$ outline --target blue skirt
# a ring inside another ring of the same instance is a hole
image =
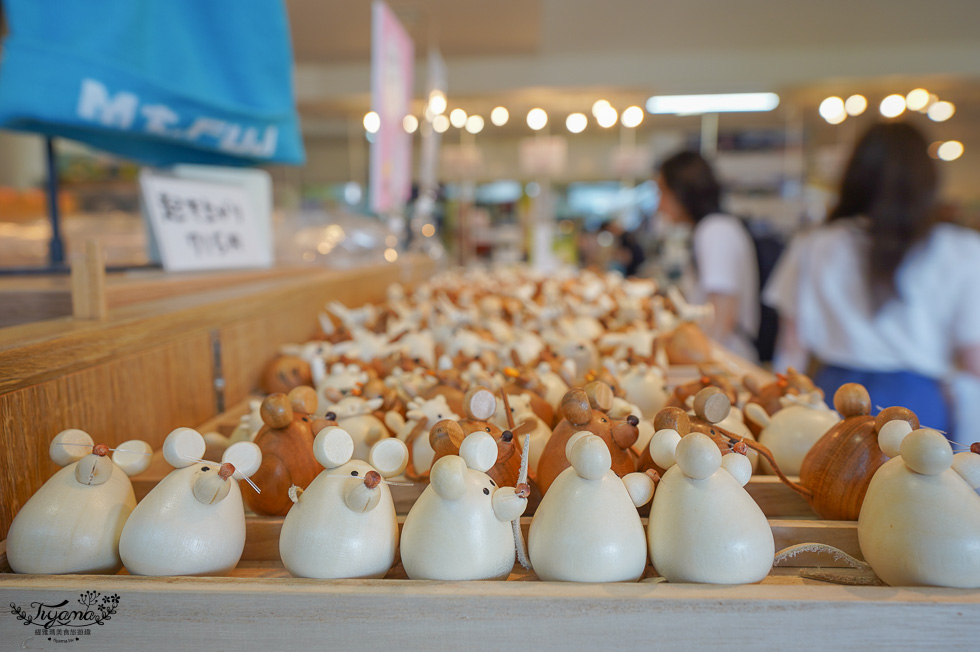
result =
[[[950,411],[946,397],[938,380],[912,372],[903,371],[895,372],[882,372],[853,369],[831,365],[827,365],[820,370],[814,379],[815,384],[823,390],[828,403],[832,403],[833,396],[837,389],[845,383],[854,382],[861,384],[868,390],[872,404],[872,414],[877,414],[877,407],[903,406],[913,411],[919,419],[921,426],[940,430],[952,437]]]

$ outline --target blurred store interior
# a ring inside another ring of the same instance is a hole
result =
[[[391,0],[390,5],[415,42],[415,82],[413,168],[417,194],[421,132],[415,123],[426,118],[428,53],[438,51],[445,62],[446,105],[436,173],[437,193],[430,217],[415,229],[425,238],[440,239],[450,257],[508,260],[527,257],[527,216],[543,210],[558,219],[556,250],[569,261],[582,253],[573,236],[603,231],[603,225],[640,233],[645,247],[657,236],[657,198],[650,171],[660,158],[686,145],[711,155],[728,187],[728,210],[785,236],[824,217],[848,150],[863,128],[890,115],[911,121],[927,132],[941,168],[944,206],[949,219],[980,227],[980,32],[980,3],[970,0],[779,3],[770,0],[665,2],[560,0]],[[326,227],[363,215],[374,220],[367,204],[371,95],[371,2],[340,0],[286,0],[295,58],[295,91],[306,154],[304,166],[271,166],[277,224],[291,226],[277,231],[280,264],[331,264],[337,232]],[[147,262],[144,227],[139,215],[138,164],[59,138],[55,148],[68,258],[89,238],[101,240],[110,266],[141,265]],[[4,268],[45,265],[49,233],[44,191],[47,182],[44,140],[39,136],[0,131],[0,260]],[[770,111],[656,115],[648,111],[650,97],[745,92],[777,94],[779,104]],[[540,161],[529,143],[548,139],[560,149]],[[409,244],[400,232],[394,246],[367,247],[373,257]],[[548,119],[538,131],[529,126],[528,113],[541,108]]]

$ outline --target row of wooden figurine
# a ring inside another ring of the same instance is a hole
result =
[[[659,484],[645,537],[636,508],[654,495],[654,478],[640,472],[619,477],[612,471],[608,445],[590,432],[575,433],[566,446],[570,467],[561,473],[535,513],[529,534],[529,562],[542,580],[629,581],[641,576],[648,555],[659,573],[670,581],[741,583],[761,581],[773,563],[774,544],[766,517],[743,489],[752,467],[743,454],[724,455],[708,435],[661,429],[651,438],[650,455],[666,471]],[[116,572],[123,563],[131,573],[153,575],[226,573],[238,564],[245,542],[245,519],[238,480],[257,470],[262,453],[247,441],[229,447],[220,464],[201,460],[205,444],[198,432],[182,427],[168,436],[162,453],[174,469],[137,507],[127,476],[144,469],[149,447],[136,440],[120,445],[109,460],[108,450],[77,429],[63,432],[51,443],[52,460],[65,465],[21,510],[8,533],[7,554],[13,571],[30,573]],[[886,583],[980,587],[980,561],[974,551],[980,532],[980,455],[970,451],[955,455],[943,435],[896,418],[879,427],[878,444],[892,458],[876,472],[862,507],[858,529],[862,553]],[[381,577],[391,568],[400,538],[387,480],[403,471],[408,455],[404,442],[389,437],[371,447],[368,461],[352,460],[353,442],[345,430],[330,425],[318,432],[313,449],[324,470],[305,491],[291,488],[289,499],[296,503],[283,524],[279,549],[287,571],[303,577]],[[402,565],[411,579],[485,579],[506,577],[524,552],[517,520],[526,508],[527,486],[498,487],[486,473],[497,459],[497,444],[484,432],[466,436],[457,455],[444,456],[433,466],[430,483],[405,520],[400,539]]]

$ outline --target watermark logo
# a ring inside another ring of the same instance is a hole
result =
[[[68,600],[48,603],[39,601],[32,602],[24,609],[11,601],[10,610],[24,626],[34,626],[34,636],[43,636],[54,642],[63,643],[78,641],[84,636],[91,636],[93,626],[102,626],[116,614],[120,601],[119,594],[103,595],[97,591],[87,591],[80,594],[75,602],[81,606],[77,607]]]

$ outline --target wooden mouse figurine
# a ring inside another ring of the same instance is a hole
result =
[[[297,386],[313,386],[313,378],[310,363],[301,357],[296,355],[279,353],[266,366],[260,380],[260,387],[265,394],[276,393],[286,393]]]
[[[876,471],[867,490],[858,518],[858,537],[862,554],[879,578],[891,586],[935,586],[980,589],[980,496],[974,491],[980,487],[980,445],[974,444],[969,451],[953,454],[950,444],[940,432],[926,428],[913,430],[907,421],[899,419],[884,423],[878,430],[878,442],[882,451],[891,458]]]
[[[286,569],[294,576],[325,579],[344,578],[381,578],[393,565],[398,541],[398,529],[394,505],[389,488],[383,479],[402,473],[408,460],[408,448],[401,440],[394,438],[383,439],[371,446],[367,462],[353,459],[354,441],[344,429],[332,426],[319,431],[312,447],[319,463],[325,468],[305,491],[298,487],[291,488],[290,497],[296,504],[285,517],[279,539],[280,556]]]
[[[757,376],[747,375],[743,378],[742,383],[744,387],[750,394],[743,409],[747,409],[749,404],[758,404],[771,417],[785,406],[781,399],[788,395],[803,395],[818,393],[821,400],[824,398],[822,390],[815,386],[810,378],[796,371],[793,367],[788,367],[786,374],[777,374],[776,379],[771,382],[763,383]],[[754,420],[746,419],[746,424],[757,439],[764,426]]]
[[[509,575],[515,563],[515,539],[511,521],[520,517],[527,505],[528,486],[500,487],[485,473],[496,462],[497,446],[492,437],[484,432],[476,432],[467,436],[460,446],[460,455],[443,456],[433,465],[430,475],[430,483],[413,506],[404,522],[400,543],[401,561],[410,579],[462,580],[503,579]]]
[[[490,421],[496,410],[496,398],[491,391],[483,387],[472,387],[465,394],[463,400],[463,410],[464,418],[459,420],[457,424],[458,428],[446,423],[437,423],[430,432],[430,444],[435,452],[434,462],[446,455],[456,454],[465,436],[475,432],[483,432],[491,436],[496,443],[498,450],[497,459],[487,473],[500,486],[515,485],[519,474],[521,459],[521,451],[513,432],[509,430],[502,430]]]
[[[682,437],[676,430],[664,429],[656,432],[650,443],[650,452],[657,465],[667,469],[659,483],[650,514],[648,529],[648,540],[651,560],[658,573],[670,582],[690,582],[724,584],[756,583],[765,578],[772,567],[775,549],[773,535],[765,515],[743,487],[751,477],[751,464],[745,456],[737,453],[722,455],[715,441],[698,431]]]
[[[630,448],[637,439],[639,432],[637,427],[639,420],[634,414],[623,420],[612,420],[605,412],[612,406],[613,394],[609,386],[599,381],[595,381],[582,388],[573,388],[566,393],[561,406],[562,419],[556,427],[543,452],[538,466],[536,478],[543,494],[557,477],[569,464],[565,451],[569,440],[579,431],[586,430],[600,437],[610,449],[612,470],[618,476],[622,477],[636,470],[635,463]]]
[[[297,390],[293,390],[290,396],[283,394],[272,394],[262,401],[260,412],[265,425],[254,440],[262,452],[262,463],[251,479],[262,488],[262,493],[249,492],[245,493],[245,503],[251,511],[262,515],[285,515],[292,505],[288,495],[289,488],[294,485],[306,487],[322,470],[313,453],[313,427],[321,428],[330,423],[337,425],[329,413],[326,419],[320,419],[295,409],[290,399]],[[314,402],[304,408],[313,411],[316,407]]]
[[[608,447],[602,439],[587,431],[580,431],[570,438],[566,446],[566,456],[571,465],[559,474],[537,508],[530,526],[528,544],[531,563],[537,576],[544,581],[610,582],[639,580],[645,569],[648,549],[645,532],[636,508],[646,504],[654,494],[654,480],[644,473],[630,473],[621,478],[610,469],[612,461]]]
[[[878,437],[882,427],[890,421],[898,419],[906,421],[914,431],[919,428],[919,420],[913,412],[903,407],[888,407],[875,417],[870,416],[871,400],[865,387],[851,382],[840,387],[835,394],[834,405],[843,418],[820,438],[805,456],[801,465],[799,485],[782,477],[783,481],[803,496],[820,518],[831,520],[857,520],[866,491],[877,469],[888,460],[888,455],[881,450]]]
[[[708,386],[698,392],[691,402],[694,414],[690,415],[684,409],[677,407],[665,407],[658,412],[653,421],[655,431],[669,429],[677,432],[682,436],[697,432],[706,435],[714,441],[721,454],[726,455],[731,452],[733,444],[741,442],[746,445],[746,454],[753,469],[756,467],[759,456],[772,456],[767,450],[752,439],[748,430],[743,428],[740,432],[733,432],[722,425],[729,417],[732,408],[728,395],[718,387]],[[653,470],[662,476],[666,469],[659,467],[652,457],[649,446],[641,455],[637,464],[638,470]]]
[[[786,394],[779,399],[783,408],[770,415],[761,404],[750,402],[745,405],[745,421],[747,425],[758,424],[761,428],[756,436],[759,442],[768,448],[783,472],[788,475],[799,475],[803,459],[815,443],[831,428],[840,421],[840,416],[824,403],[822,393],[815,391],[804,394]],[[763,458],[762,465],[767,472],[772,473],[771,466]]]
[[[409,451],[409,459],[405,471],[406,477],[417,481],[427,479],[436,454],[430,443],[430,433],[437,422],[444,420],[458,420],[462,417],[452,411],[443,395],[437,395],[432,399],[413,398],[408,402],[407,421],[395,412],[389,412],[385,418],[385,423],[392,431],[395,437],[405,442]],[[443,454],[454,454],[458,449],[458,444]]]
[[[205,439],[192,428],[178,428],[169,434],[163,445],[163,457],[175,469],[156,485],[135,508],[120,536],[120,556],[128,571],[135,575],[218,575],[227,573],[237,566],[245,546],[245,518],[241,490],[237,481],[248,477],[259,468],[263,456],[258,446],[250,442],[239,442],[228,447],[219,463],[200,460],[205,451]]]
[[[125,523],[136,506],[134,491],[128,477],[143,472],[151,461],[149,445],[142,441],[132,440],[119,444],[110,458],[108,445],[94,445],[91,437],[82,430],[68,429],[55,436],[49,447],[49,454],[53,462],[63,467],[33,494],[16,515],[7,534],[6,553],[11,569],[17,573],[42,574],[109,574],[118,572],[122,565],[119,554],[119,539]]]

